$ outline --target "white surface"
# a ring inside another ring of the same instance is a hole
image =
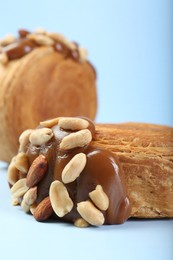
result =
[[[32,216],[24,213],[20,207],[13,207],[11,204],[11,199],[9,190],[6,179],[6,172],[5,165],[0,162],[0,260],[19,260],[38,259],[42,260],[51,259],[63,260],[70,259],[80,260],[91,259],[96,259],[141,260],[173,260],[173,220],[130,220],[122,225],[95,227],[91,227],[83,229],[77,228],[70,224],[52,222],[42,223],[36,222]]]

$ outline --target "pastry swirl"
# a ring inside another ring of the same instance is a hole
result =
[[[94,68],[87,60],[87,52],[77,44],[68,40],[61,35],[44,31],[38,31],[31,33],[20,29],[18,38],[12,37],[8,37],[0,41],[0,122],[0,160],[9,162],[17,151],[17,140],[20,134],[26,129],[36,127],[40,121],[57,116],[74,116],[82,114],[94,120],[97,108],[96,87],[96,73]]]

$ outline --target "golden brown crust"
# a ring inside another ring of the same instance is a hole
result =
[[[94,144],[98,147],[110,150],[111,151],[118,156],[124,170],[126,183],[129,197],[132,205],[132,210],[131,217],[150,218],[154,218],[173,217],[173,128],[164,126],[148,124],[126,123],[128,124],[116,124],[118,125],[101,124],[96,126],[96,134]]]
[[[34,128],[39,122],[49,118],[60,116],[71,116],[84,115],[92,119],[95,118],[97,104],[96,97],[96,79],[94,71],[91,65],[87,62],[79,63],[70,58],[64,60],[64,56],[54,51],[52,47],[39,47],[27,55],[14,61],[10,61],[6,66],[0,64],[0,87],[1,91],[0,100],[0,118],[1,122],[0,127],[0,134],[1,138],[0,143],[0,159],[9,162],[14,154],[16,154],[18,146],[18,137],[26,128]]]

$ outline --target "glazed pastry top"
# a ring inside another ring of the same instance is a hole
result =
[[[65,58],[69,58],[69,57],[78,62],[82,62],[86,61],[87,55],[87,51],[83,48],[79,47],[77,43],[76,42],[72,42],[67,39],[62,35],[55,33],[50,33],[42,29],[40,29],[33,32],[30,32],[26,30],[19,30],[18,33],[18,37],[15,37],[11,35],[5,37],[4,39],[0,40],[0,61],[3,65],[4,64],[8,63],[8,61],[16,59],[18,59],[29,53],[36,48],[43,46],[50,46],[56,51],[59,53],[63,54]]]
[[[24,153],[28,161],[29,167],[27,174],[21,175],[16,183],[21,181],[21,178],[26,177],[26,186],[30,189],[37,187],[37,198],[35,199],[36,209],[34,215],[36,219],[41,221],[45,219],[45,215],[39,216],[40,207],[46,198],[53,209],[50,215],[67,221],[76,223],[77,220],[82,218],[88,223],[92,225],[113,224],[122,223],[129,218],[131,209],[130,202],[128,198],[124,181],[122,169],[117,157],[109,151],[92,146],[92,140],[94,139],[95,129],[94,124],[89,120],[85,118],[60,118],[42,122],[38,128],[29,132],[27,141],[21,141],[23,137],[20,140],[21,145],[17,157],[18,159]],[[35,168],[40,170],[42,178],[37,182],[33,181],[35,173],[33,173]],[[65,208],[59,208],[58,201],[65,203]],[[12,163],[19,169],[16,159]],[[13,184],[9,177],[9,184]]]

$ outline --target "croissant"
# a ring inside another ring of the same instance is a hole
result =
[[[57,116],[70,116],[83,115],[93,119],[95,118],[97,106],[96,89],[96,73],[94,67],[87,60],[87,54],[86,50],[80,47],[76,43],[68,41],[64,36],[54,33],[50,33],[43,30],[37,30],[32,33],[25,30],[19,30],[19,37],[8,36],[0,41],[0,133],[0,160],[9,162],[17,151],[18,144],[17,141],[19,136],[25,129],[35,127],[40,121]]]
[[[30,129],[23,132],[19,139],[20,144],[18,153],[11,162],[8,171],[8,181],[11,187],[13,201],[13,205],[20,204],[25,212],[31,212],[36,220],[43,221],[51,217],[61,220],[71,222],[77,226],[82,227],[89,225],[118,224],[122,223],[131,217],[144,218],[173,218],[173,128],[169,127],[149,124],[132,123],[120,124],[97,124],[95,127],[92,121],[84,117],[60,117],[41,122],[37,128],[32,130]]]

